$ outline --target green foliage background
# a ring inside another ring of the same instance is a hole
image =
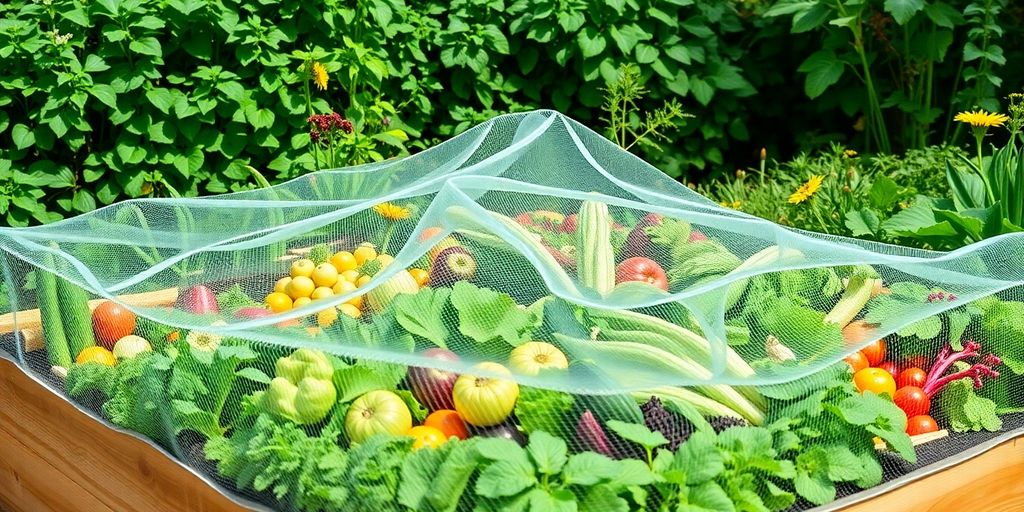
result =
[[[697,117],[686,120],[659,152],[641,155],[670,174],[690,181],[754,163],[761,146],[780,156],[836,139],[857,147],[865,137],[856,124],[868,105],[863,84],[842,49],[849,35],[824,8],[836,2],[677,0],[432,0],[286,1],[186,0],[14,0],[0,5],[0,212],[8,225],[50,222],[129,197],[212,194],[255,186],[245,164],[251,164],[276,182],[311,170],[302,56],[317,55],[332,75],[326,92],[312,94],[313,112],[341,111],[356,124],[357,132],[370,129],[369,106],[393,105],[398,114],[386,121],[413,136],[412,149],[428,146],[502,112],[551,107],[598,128],[603,88],[623,62],[636,62],[646,80],[651,104],[677,98]],[[873,66],[898,71],[877,77],[878,96],[895,132],[911,117],[915,136],[898,139],[894,150],[943,140],[942,129],[921,130],[921,116],[938,127],[955,109],[995,101],[1021,84],[1021,76],[999,76],[1021,64],[1021,9],[999,0],[871,0],[863,17],[881,27],[864,41]],[[928,81],[936,99],[927,105],[899,100],[906,88],[902,56],[921,56],[889,47],[899,34],[932,34],[940,30],[941,53],[927,54],[936,67]],[[1002,47],[980,46],[981,29]]]

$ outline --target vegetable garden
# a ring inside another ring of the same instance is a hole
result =
[[[555,510],[760,511],[805,510],[864,495],[883,482],[944,462],[983,440],[1019,434],[1024,423],[1024,270],[1011,255],[1024,253],[1024,237],[1007,233],[952,252],[932,252],[791,229],[719,205],[682,185],[580,124],[552,111],[501,115],[435,147],[405,158],[306,175],[274,187],[203,198],[134,199],[45,226],[0,230],[7,308],[0,320],[3,354],[108,422],[155,442],[241,503],[281,510]]]

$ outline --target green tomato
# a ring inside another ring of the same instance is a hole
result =
[[[481,427],[492,426],[502,423],[512,412],[519,394],[519,386],[515,381],[496,377],[479,377],[467,374],[463,374],[457,379],[453,389],[453,398],[456,411],[465,422]],[[475,368],[502,375],[511,375],[510,371],[500,364],[491,362],[477,364]]]
[[[334,405],[337,398],[337,392],[331,381],[310,377],[300,380],[294,400],[294,408],[296,412],[298,422],[302,424],[309,424],[318,422],[326,416]]]
[[[383,433],[397,436],[403,435],[412,428],[412,416],[405,402],[395,393],[383,390],[369,391],[355,400],[350,407],[345,417],[345,431],[352,443],[362,442],[374,435]]]

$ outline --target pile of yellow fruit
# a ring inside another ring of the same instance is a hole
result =
[[[276,282],[273,291],[266,296],[265,301],[267,307],[275,313],[282,312],[307,305],[314,301],[348,293],[361,287],[371,280],[371,276],[359,272],[362,266],[371,261],[376,261],[382,269],[390,264],[394,259],[391,255],[378,253],[372,244],[364,243],[352,251],[338,251],[327,261],[318,265],[309,259],[299,259],[292,263],[288,277],[283,277]],[[317,324],[321,327],[328,327],[336,321],[339,312],[353,318],[358,318],[362,315],[364,304],[364,295],[359,295],[340,305],[336,308],[327,308],[317,313]],[[425,270],[413,268],[408,270],[420,286],[425,285],[429,278],[428,274]]]

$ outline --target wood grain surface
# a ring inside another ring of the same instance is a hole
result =
[[[7,512],[73,511],[154,511],[236,512],[244,510],[144,442],[113,430],[94,420],[35,382],[9,361],[0,358],[0,510]],[[955,511],[992,512],[1024,511],[1024,438],[1008,441],[977,457],[870,500],[844,508],[842,512],[951,512]]]

